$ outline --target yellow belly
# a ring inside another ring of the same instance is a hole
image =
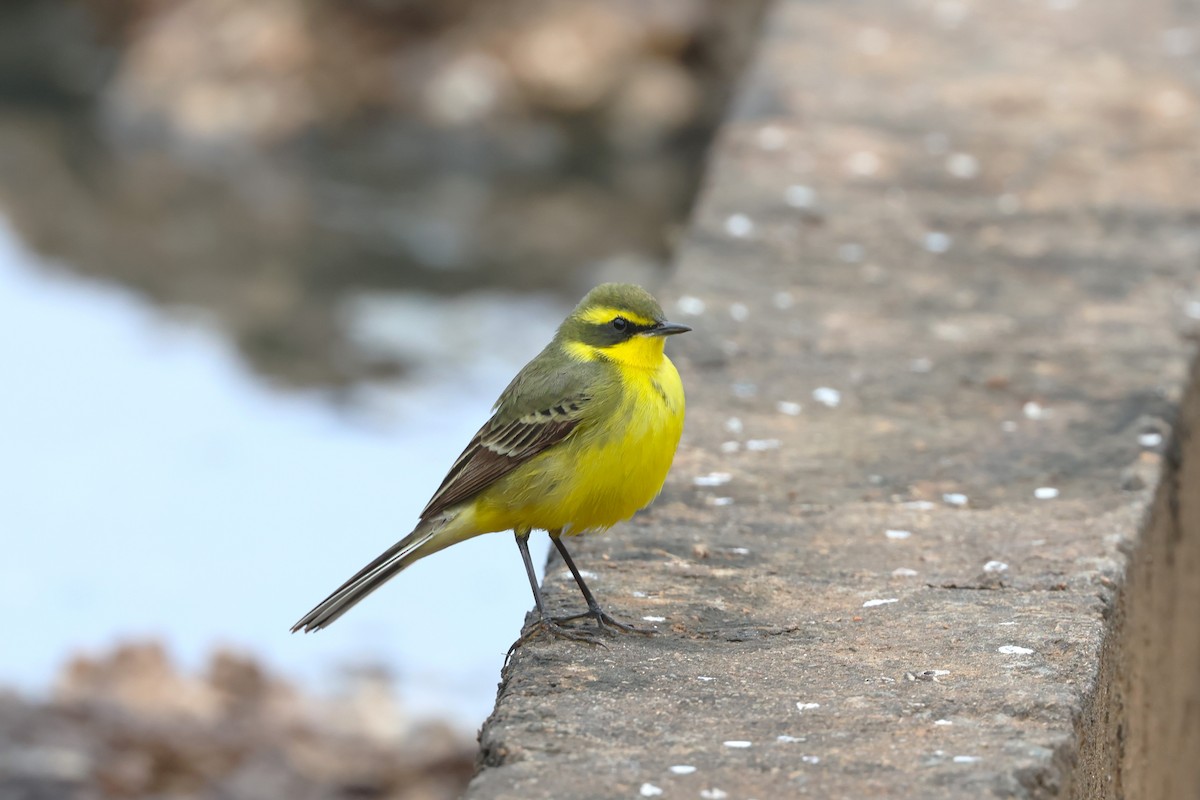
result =
[[[681,381],[672,363],[664,357],[658,370],[627,371],[623,395],[610,421],[577,430],[568,440],[529,461],[477,497],[472,507],[474,525],[482,532],[522,528],[559,530],[568,535],[611,527],[648,505],[659,494],[672,462],[683,427],[685,402]]]

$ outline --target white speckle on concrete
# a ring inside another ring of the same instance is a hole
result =
[[[692,316],[696,316],[704,313],[706,306],[705,302],[701,299],[690,295],[686,295],[679,298],[676,302],[676,306],[682,314]]]
[[[1052,487],[1039,487],[1034,490],[1034,496],[1036,499],[1043,500],[1054,499],[1058,497],[1060,493],[1058,488]]]
[[[957,152],[947,157],[945,164],[947,171],[954,177],[965,180],[973,178],[979,174],[980,166],[977,158],[967,153]]]
[[[743,547],[732,547],[728,549],[729,553],[736,555],[749,555],[751,551],[749,548]]]
[[[934,725],[939,726],[949,726],[953,724],[952,720],[943,719],[939,719],[934,721]]]
[[[697,680],[705,682],[710,682],[716,679],[710,676],[697,676]]]
[[[644,621],[656,623],[665,622],[667,618],[660,616],[656,616],[648,615],[641,618]]]
[[[806,741],[806,737],[798,737],[787,735],[779,735],[776,740],[777,742],[784,743],[798,743]]]
[[[1005,645],[998,648],[999,653],[1013,655],[1026,655],[1034,653],[1034,650],[1025,647],[1013,645]]]
[[[828,387],[819,387],[812,392],[812,396],[815,401],[831,408],[837,407],[841,401],[841,393],[836,389]]]
[[[797,416],[802,412],[803,406],[798,403],[790,401],[780,401],[776,404],[776,408],[779,413],[791,416]]]
[[[926,357],[919,357],[910,361],[909,370],[914,373],[928,373],[932,371],[933,365],[932,360]]]
[[[729,311],[731,318],[735,321],[742,322],[749,318],[749,309],[747,305],[743,303],[738,302],[730,305]]]
[[[1185,315],[1192,319],[1200,319],[1200,300],[1189,300],[1184,307],[1184,311]]]
[[[990,560],[983,565],[984,572],[991,573],[998,573],[1006,571],[1009,569],[1009,565],[1004,562],[996,560]]]
[[[772,299],[772,303],[777,309],[784,310],[790,309],[794,304],[794,299],[792,293],[785,291],[780,291],[773,294]]]
[[[590,580],[598,579],[598,575],[596,573],[586,570],[580,570],[580,576],[585,579]],[[568,571],[563,571],[556,575],[557,579],[565,581],[568,580],[573,580],[572,574]]]
[[[663,789],[650,783],[646,782],[641,785],[639,792],[642,797],[655,797],[663,795]]]
[[[926,511],[934,509],[936,507],[933,502],[925,500],[918,500],[914,501],[903,502],[902,507],[909,510]]]
[[[726,792],[718,788],[712,787],[714,788],[705,789],[700,791],[700,797],[704,800],[724,800],[729,796]]]
[[[743,749],[752,747],[752,742],[745,740],[728,740],[723,742],[723,746],[735,749]]]
[[[734,441],[725,441],[720,446],[721,453],[731,454],[739,452],[741,448],[740,442]]]
[[[801,758],[802,761],[809,764],[817,764],[820,762],[820,758],[816,756],[810,755],[803,755]]]
[[[968,505],[969,499],[967,495],[960,493],[945,493],[943,496],[943,500],[946,504],[961,507]]]
[[[1162,434],[1153,431],[1139,434],[1137,441],[1140,446],[1146,448],[1152,448],[1157,447],[1162,444],[1163,440]]]
[[[929,253],[942,254],[946,252],[951,248],[952,240],[948,234],[938,231],[931,231],[925,234],[923,241],[923,246]]]
[[[862,177],[869,177],[877,174],[882,165],[882,160],[878,154],[870,151],[858,151],[850,156],[845,163],[846,168],[851,174]]]
[[[737,417],[729,417],[724,423],[725,430],[735,435],[743,433],[743,422]]]
[[[777,439],[750,439],[745,442],[746,449],[750,451],[758,452],[775,449],[779,449],[781,442]]]
[[[898,598],[887,598],[885,599],[874,599],[866,601],[862,604],[862,607],[867,608],[896,603],[898,602]]]
[[[905,578],[918,576],[919,572],[910,568],[901,567],[894,569],[891,573],[893,577],[901,577]]]
[[[787,186],[784,195],[785,202],[792,207],[802,209],[810,209],[814,207],[816,203],[816,193],[811,187],[799,184]]]
[[[958,755],[953,757],[953,762],[961,764],[971,764],[980,762],[982,757],[965,755]]]
[[[738,213],[731,215],[725,220],[724,227],[726,232],[730,235],[736,238],[745,238],[751,235],[755,228],[754,222],[745,214]]]
[[[1044,419],[1050,416],[1052,412],[1044,407],[1036,401],[1028,401],[1023,405],[1022,410],[1025,417],[1032,420],[1039,420]]]
[[[758,130],[756,137],[757,143],[762,150],[771,151],[776,151],[781,149],[787,144],[787,132],[779,126],[771,125],[766,125]]]
[[[720,507],[729,506],[734,503],[734,499],[732,497],[723,496],[719,497],[711,497],[707,499],[707,504],[711,506]]]
[[[675,765],[668,768],[670,772],[677,775],[685,775],[694,773],[697,771],[697,767],[690,765]]]
[[[714,472],[700,476],[693,477],[693,485],[700,487],[715,487],[724,485],[730,482],[732,478],[731,473],[719,472]]]
[[[820,703],[809,703],[801,701],[797,701],[796,705],[797,711],[803,712],[813,710],[820,708]]]
[[[641,591],[633,591],[631,594],[632,597],[639,598],[643,598],[648,597],[648,593]]]
[[[885,532],[885,537],[891,540],[902,540],[910,538],[912,535],[912,531],[897,529],[887,529]]]
[[[839,259],[846,263],[858,263],[862,261],[865,255],[865,249],[861,244],[853,243],[846,243],[839,246],[837,251]]]

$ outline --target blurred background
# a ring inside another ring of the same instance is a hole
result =
[[[0,4],[0,408],[0,615],[7,621],[0,651],[0,797],[456,796],[472,771],[475,731],[491,708],[502,659],[532,601],[511,536],[482,537],[421,563],[332,628],[315,636],[290,636],[289,624],[405,532],[513,373],[547,341],[560,318],[592,284],[610,278],[657,284],[697,188],[706,151],[754,34],[764,3],[688,0],[7,0]]]

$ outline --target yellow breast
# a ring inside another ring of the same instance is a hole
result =
[[[683,428],[685,404],[682,382],[672,362],[664,355],[655,369],[621,368],[623,391],[614,413],[522,466],[522,491],[515,497],[511,491],[499,504],[485,501],[474,509],[477,523],[486,530],[501,530],[517,527],[562,531],[570,535],[609,527],[632,516],[658,496],[671,465]]]

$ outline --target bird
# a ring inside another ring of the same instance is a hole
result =
[[[420,515],[412,532],[374,559],[294,624],[291,632],[322,630],[412,563],[452,545],[486,533],[513,531],[532,590],[538,615],[516,644],[543,633],[558,638],[597,642],[593,634],[565,624],[590,617],[598,630],[649,632],[614,619],[598,604],[562,540],[566,537],[607,530],[650,504],[661,493],[685,424],[685,394],[679,373],[664,351],[666,337],[691,331],[689,326],[667,321],[660,305],[648,291],[634,284],[604,283],[589,291],[559,326],[551,342],[518,372],[493,406],[492,415],[463,450]],[[545,530],[571,573],[588,608],[584,613],[554,619],[547,611],[529,554],[528,539],[534,530]]]

